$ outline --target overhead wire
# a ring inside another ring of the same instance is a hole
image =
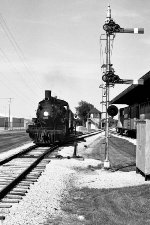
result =
[[[7,93],[9,89],[13,94],[14,92],[14,96],[18,96],[18,92],[21,96],[21,99],[18,98],[18,99],[21,103],[22,101],[26,102],[26,105],[30,105],[30,107],[33,107],[33,100],[34,99],[30,98],[29,97],[26,92],[25,93],[22,89],[18,88],[21,86],[17,85],[17,89],[15,88],[14,87],[12,82],[10,86],[10,83],[9,78],[7,78],[6,74],[5,74],[1,72],[0,73],[0,83],[4,85],[3,86],[7,88]],[[9,57],[8,59],[7,54],[6,56],[4,51],[3,53],[3,51],[0,47],[0,54],[1,52],[3,56],[2,58],[4,62],[8,61],[9,62]],[[11,66],[9,64],[7,65]]]
[[[116,34],[114,32],[113,37],[111,44],[111,50],[110,51],[112,57],[113,45],[114,47],[114,41]]]
[[[21,49],[15,39],[6,22],[1,14],[0,15],[0,24],[6,35],[8,39],[12,45],[15,51],[21,62],[24,66],[26,70],[31,76],[34,82],[33,83],[32,86],[34,85],[33,84],[36,84],[36,87],[40,88],[39,83],[41,82],[37,83],[37,80],[34,78],[33,73],[32,74],[28,67],[26,63],[25,62],[26,60],[24,55]],[[33,91],[33,87],[32,87],[28,84],[25,78],[24,77],[22,72],[21,75],[25,83],[25,84],[32,93],[34,91],[35,92],[35,88]],[[36,93],[37,94],[38,94],[38,90]]]
[[[10,60],[5,53],[2,48],[0,48],[0,52],[2,53],[3,58],[2,58],[4,62],[7,62],[11,70],[13,67],[15,70],[12,72],[18,72],[16,69],[12,64]],[[24,92],[23,91],[22,96],[25,100],[25,101],[29,101],[30,99],[26,94],[26,98],[25,96],[26,92]],[[3,73],[0,73],[5,78],[7,85],[9,82],[9,81]],[[23,90],[18,87],[20,87],[18,84],[17,88],[19,91],[20,94],[22,91]],[[15,94],[15,91],[18,96],[18,91],[17,93],[16,89],[11,89]],[[7,87],[9,89],[10,89],[8,85]],[[0,79],[2,82],[1,78]],[[3,83],[5,83],[4,81]],[[12,85],[11,86],[12,88]]]
[[[104,55],[103,51],[102,40],[101,41],[102,34],[100,37],[100,57],[101,71],[103,75],[103,71],[102,67],[105,63],[104,62]]]
[[[3,23],[5,26],[8,32],[8,33],[12,39],[15,45],[14,46],[14,47],[19,54],[19,56],[23,64],[29,73],[33,72],[32,73],[33,76],[34,74],[34,73],[31,69],[30,67],[29,69],[29,65],[27,65],[26,59],[22,50],[16,41],[6,22],[2,15],[0,13],[0,18]],[[34,80],[37,85],[39,88],[40,86],[39,87],[39,83],[36,82],[36,79]],[[34,79],[34,75],[33,78]]]
[[[2,16],[0,16],[0,22],[1,26],[3,29],[5,33],[5,34],[15,50],[15,51],[17,54],[17,55],[26,69],[27,69],[28,73],[32,74],[31,73],[28,68],[24,61],[22,61],[26,59],[25,58],[22,51],[17,43],[14,38],[7,25]],[[33,106],[33,101],[31,97],[30,99],[28,94],[27,96],[27,91],[24,91],[21,89],[21,91],[19,90],[20,95],[21,93],[21,98],[20,101],[25,101],[29,106],[30,104],[32,108]],[[1,54],[2,52],[3,58],[4,59],[6,59],[8,63],[9,66],[11,67],[18,73],[17,69],[11,61],[5,52],[1,47],[0,49]],[[4,79],[0,79],[1,82],[5,87],[18,95],[18,93],[16,89],[12,86],[8,85],[9,81],[7,81],[5,83]],[[21,72],[21,78],[22,76],[25,85],[28,89],[29,90],[33,93],[34,89],[35,90],[37,89],[33,88],[33,84],[32,85],[32,89],[31,87],[26,81]],[[34,82],[35,85],[36,83],[36,88],[38,87],[37,93],[35,91],[36,97],[39,92],[39,88],[40,88],[36,82]],[[1,73],[5,79],[6,81],[6,76]],[[3,24],[1,19],[1,18],[3,19]],[[18,84],[17,89],[19,89],[18,86],[19,86]],[[17,50],[18,48],[19,50],[19,51]],[[9,32],[9,36],[8,34]],[[20,92],[22,92],[23,91],[23,93]],[[19,52],[21,53],[18,53]],[[20,72],[19,73],[20,75]],[[33,76],[32,77],[33,79]]]
[[[8,89],[6,90],[9,90],[15,94],[17,97],[18,93],[14,88],[13,90],[12,86],[8,85],[8,81],[4,81],[4,80],[0,78],[0,82]],[[26,101],[26,103],[31,105],[32,106],[31,102],[31,98],[30,101],[25,97],[23,96],[25,95],[21,95],[21,100],[20,100],[21,102],[24,98],[24,101]],[[5,78],[4,74],[0,73],[1,76],[2,74]],[[20,91],[19,92],[20,94]]]
[[[100,58],[101,70],[102,76],[104,73],[104,69],[106,69],[105,66],[106,62],[105,64],[104,55],[104,54],[102,42],[102,37],[103,33],[100,37]],[[102,84],[100,86],[102,91],[102,95],[101,100],[103,102],[100,103],[102,107],[102,113],[105,113],[104,107],[105,109],[104,105],[105,106],[104,98],[105,94],[105,86],[103,81],[102,79]]]

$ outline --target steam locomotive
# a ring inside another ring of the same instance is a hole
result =
[[[73,134],[74,126],[74,116],[72,112],[69,108],[69,106],[67,102],[56,97],[52,97],[51,95],[51,91],[46,89],[45,94],[45,99],[39,102],[36,114],[36,118],[32,119],[33,124],[28,126],[26,132],[29,133],[29,137],[33,140],[36,145],[42,146],[40,145],[48,146],[57,142],[62,142],[72,134]]]

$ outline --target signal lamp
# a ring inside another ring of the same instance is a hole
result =
[[[45,115],[43,116],[48,116],[50,114],[46,111],[45,110],[43,114]]]
[[[74,114],[74,119],[77,119],[77,114]]]
[[[106,74],[102,76],[102,80],[105,82],[108,82],[108,76]]]
[[[109,72],[103,75],[102,78],[103,81],[109,83],[118,83],[120,79],[118,75],[116,75],[111,71],[109,71]]]
[[[108,115],[110,115],[112,117],[116,116],[118,113],[118,108],[114,105],[110,105],[107,110]]]

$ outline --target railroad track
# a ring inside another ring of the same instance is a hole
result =
[[[31,183],[33,183],[37,181],[38,177],[39,177],[46,166],[50,161],[49,159],[44,158],[45,156],[55,150],[59,146],[54,146],[50,148],[48,147],[38,147],[36,146],[33,150],[33,148],[24,153],[21,154],[15,158],[12,159],[0,166],[0,208],[9,208],[13,205],[11,204],[14,203],[19,202],[28,190],[30,187]]]
[[[39,177],[44,170],[46,166],[51,160],[49,156],[55,150],[56,156],[57,154],[57,150],[60,146],[56,145],[51,147],[39,147],[35,145],[32,146],[10,157],[1,161],[0,162],[0,220],[2,220],[5,214],[5,213],[9,212],[9,208],[15,203],[18,203],[28,191],[30,187],[31,184],[37,181]],[[94,132],[86,134],[79,136],[74,139],[68,140],[64,143],[66,144],[68,142],[81,141],[90,136],[95,135],[101,132],[102,131],[97,131],[99,132]],[[63,146],[62,144],[61,147]]]

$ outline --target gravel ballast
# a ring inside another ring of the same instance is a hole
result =
[[[63,204],[63,199],[67,196],[68,192],[74,188],[84,188],[82,187],[101,189],[118,188],[130,186],[135,186],[145,184],[150,184],[150,181],[145,181],[143,177],[139,174],[134,171],[128,172],[124,172],[118,171],[114,172],[108,171],[103,169],[103,164],[100,160],[92,159],[81,158],[73,159],[75,158],[68,159],[65,157],[73,155],[73,146],[71,146],[62,148],[59,154],[65,158],[59,159],[52,159],[50,163],[47,165],[45,170],[42,174],[38,181],[30,186],[30,190],[28,192],[19,203],[13,204],[12,208],[8,209],[10,210],[3,223],[5,225],[35,225],[58,224],[54,222],[56,217],[58,218],[59,216],[64,217],[63,212],[61,209],[61,204]],[[100,138],[104,138],[103,134],[98,134],[87,139],[86,146]],[[83,142],[78,144],[78,153],[81,155],[82,152],[87,150],[88,148],[85,150],[84,144]],[[83,220],[82,215],[78,215],[79,222]],[[99,169],[92,169],[97,167]]]

